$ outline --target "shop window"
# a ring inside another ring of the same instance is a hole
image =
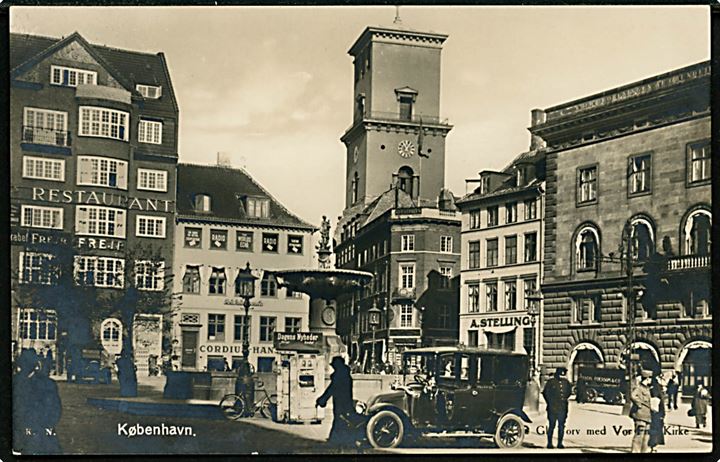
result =
[[[207,371],[225,371],[226,367],[225,366],[226,360],[224,356],[209,355],[207,358]]]
[[[258,362],[257,373],[268,373],[273,372],[273,370],[275,359],[274,357],[258,357]]]
[[[504,333],[485,332],[487,343],[487,348],[500,350],[511,351],[515,350],[515,331]],[[508,367],[504,367],[502,368],[498,368],[498,372],[510,368]],[[517,370],[523,370],[523,367],[518,367]],[[504,361],[510,360],[512,358],[505,358]]]

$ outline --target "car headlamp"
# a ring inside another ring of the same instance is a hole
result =
[[[367,409],[367,405],[366,403],[362,401],[356,400],[355,403],[355,409],[356,413],[360,414],[364,414],[365,413]]]

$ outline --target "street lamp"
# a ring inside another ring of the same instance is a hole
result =
[[[235,282],[236,290],[236,295],[244,299],[243,305],[245,310],[244,317],[244,326],[242,352],[244,360],[247,362],[249,361],[249,332],[248,328],[250,320],[249,313],[250,305],[251,307],[250,301],[255,295],[255,282],[257,278],[253,275],[248,261],[246,264],[246,268],[239,271]]]
[[[527,313],[532,319],[532,339],[530,355],[531,364],[530,370],[533,377],[534,377],[536,371],[536,367],[539,361],[536,360],[536,352],[539,352],[539,348],[536,348],[536,338],[540,338],[536,332],[537,320],[540,314],[540,305],[542,298],[541,292],[533,291],[526,296],[527,308]]]
[[[375,341],[376,329],[380,322],[381,310],[377,308],[375,300],[373,300],[373,305],[368,311],[369,319],[369,323],[372,330],[372,347],[371,364],[371,373],[375,367]]]

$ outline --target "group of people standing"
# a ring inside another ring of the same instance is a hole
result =
[[[677,410],[677,397],[679,389],[679,379],[675,373],[666,382],[661,375],[655,375],[652,371],[643,370],[631,391],[630,397],[632,404],[630,415],[634,422],[634,434],[630,451],[639,453],[654,452],[658,446],[665,444],[664,431],[666,411]],[[696,389],[688,415],[695,417],[696,428],[705,427],[706,423],[707,407],[710,395],[706,388],[701,383]]]

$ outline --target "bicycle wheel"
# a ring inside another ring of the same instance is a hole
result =
[[[270,395],[272,396],[267,396],[261,400],[259,407],[260,412],[261,416],[268,419],[272,418],[273,411],[273,407],[277,407],[277,395]]]
[[[219,404],[220,408],[225,418],[229,420],[237,420],[244,415],[246,406],[242,397],[234,394],[224,395]]]

